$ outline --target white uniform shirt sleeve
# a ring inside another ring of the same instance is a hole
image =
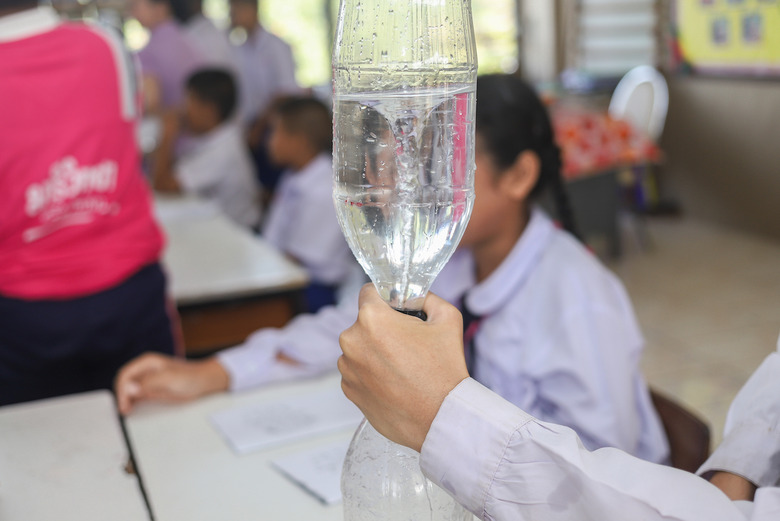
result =
[[[330,155],[322,153],[301,171],[296,173],[289,171],[284,173],[269,211],[263,230],[264,237],[275,246],[301,263],[309,273],[313,281],[325,284],[338,284],[346,278],[355,262],[338,222],[332,198],[332,168]]]
[[[249,337],[245,343],[219,353],[217,357],[230,376],[230,389],[235,392],[272,382],[306,377],[336,369],[336,364],[341,352],[338,340],[340,333],[353,324],[357,316],[357,293],[338,305],[324,308],[315,314],[300,315],[282,329],[267,329],[259,330]],[[296,365],[278,361],[275,356],[281,352],[300,363]]]
[[[699,475],[718,470],[724,470],[742,476],[760,487],[780,485],[780,340],[778,340],[778,350],[768,356],[739,392],[730,407],[725,428],[723,441],[699,470]]]
[[[327,182],[323,187],[320,183],[310,188],[308,193],[302,194],[302,203],[298,206],[293,225],[288,230],[290,234],[287,238],[288,253],[301,262],[308,270],[313,280],[326,284],[337,284],[345,278],[351,264],[356,262],[350,251],[338,222],[331,194],[330,168],[328,169]]]
[[[570,520],[717,521],[770,521],[780,512],[780,488],[760,489],[754,505],[747,503],[735,504],[710,483],[690,473],[640,460],[617,449],[607,448],[591,452],[584,448],[572,429],[538,421],[470,378],[460,383],[446,398],[432,424],[421,451],[421,467],[426,476],[453,495],[463,505],[482,519],[499,521],[541,519],[548,521]]]

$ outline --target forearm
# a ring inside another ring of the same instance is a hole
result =
[[[181,187],[175,176],[173,165],[174,138],[168,136],[164,136],[155,152],[152,169],[153,188],[161,192],[176,193],[181,192]]]
[[[227,371],[217,358],[213,357],[196,363],[196,367],[199,375],[198,379],[201,383],[201,394],[205,395],[228,390],[230,382],[229,375]]]
[[[328,307],[315,314],[300,315],[283,329],[263,329],[252,334],[243,344],[222,352],[217,356],[230,376],[230,389],[236,391],[250,388],[276,381],[303,378],[327,371],[336,369],[336,362],[341,352],[338,343],[339,334],[354,321],[356,302],[349,301],[343,305]]]
[[[757,487],[748,480],[738,475],[727,472],[717,471],[710,478],[710,482],[718,488],[734,501],[740,500],[753,501]]]
[[[744,518],[729,499],[708,482],[689,473],[640,460],[616,449],[603,449],[593,452],[584,449],[572,429],[538,421],[468,378],[454,389],[445,400],[431,427],[421,452],[421,467],[428,477],[454,494],[456,499],[480,517],[498,520],[523,519],[579,519],[586,517],[608,521],[615,519],[630,519],[691,521],[701,519],[730,521]]]
[[[727,419],[723,440],[698,471],[699,475],[710,476],[719,471],[742,477],[760,487],[775,486],[780,480],[780,410],[780,354],[772,353],[759,367],[740,391],[731,405]]]

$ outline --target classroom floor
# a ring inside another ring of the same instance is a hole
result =
[[[647,342],[643,363],[645,374],[650,384],[696,411],[711,424],[713,447],[720,441],[729,404],[740,387],[762,360],[775,348],[780,330],[780,242],[688,219],[656,218],[648,220],[648,229],[653,245],[648,249],[641,249],[631,226],[623,227],[624,254],[618,261],[607,262],[623,281],[631,297]]]

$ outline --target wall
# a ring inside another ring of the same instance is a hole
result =
[[[780,81],[712,78],[697,76],[670,78],[670,109],[661,143],[667,157],[666,163],[661,170],[661,178],[668,193],[677,198],[685,214],[780,239]]]
[[[523,0],[521,6],[522,25],[523,29],[522,38],[522,49],[521,64],[524,77],[535,82],[547,82],[554,81],[557,77],[557,50],[555,29],[556,25],[556,3],[549,0]]]

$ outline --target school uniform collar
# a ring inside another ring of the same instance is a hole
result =
[[[319,176],[319,172],[324,168],[331,168],[332,162],[332,155],[323,152],[314,157],[310,162],[298,171],[289,170],[289,172],[302,182],[306,178],[310,176]]]
[[[203,138],[205,141],[212,142],[218,142],[226,140],[239,139],[243,139],[240,127],[233,119],[227,121],[222,123],[206,134]]]
[[[149,31],[150,36],[150,40],[155,39],[163,39],[171,37],[175,33],[180,32],[179,25],[172,19],[168,19],[154,27]]]
[[[542,210],[534,208],[528,223],[520,238],[507,257],[489,277],[468,291],[465,303],[472,313],[479,316],[487,316],[501,309],[526,281],[531,274],[555,233],[555,225]]]
[[[258,24],[254,30],[249,34],[245,44],[250,44],[254,46],[260,45],[260,44],[265,38],[268,33],[262,25]]]
[[[13,41],[34,36],[48,31],[54,28],[61,23],[61,21],[55,10],[47,5],[0,17],[0,43]]]

